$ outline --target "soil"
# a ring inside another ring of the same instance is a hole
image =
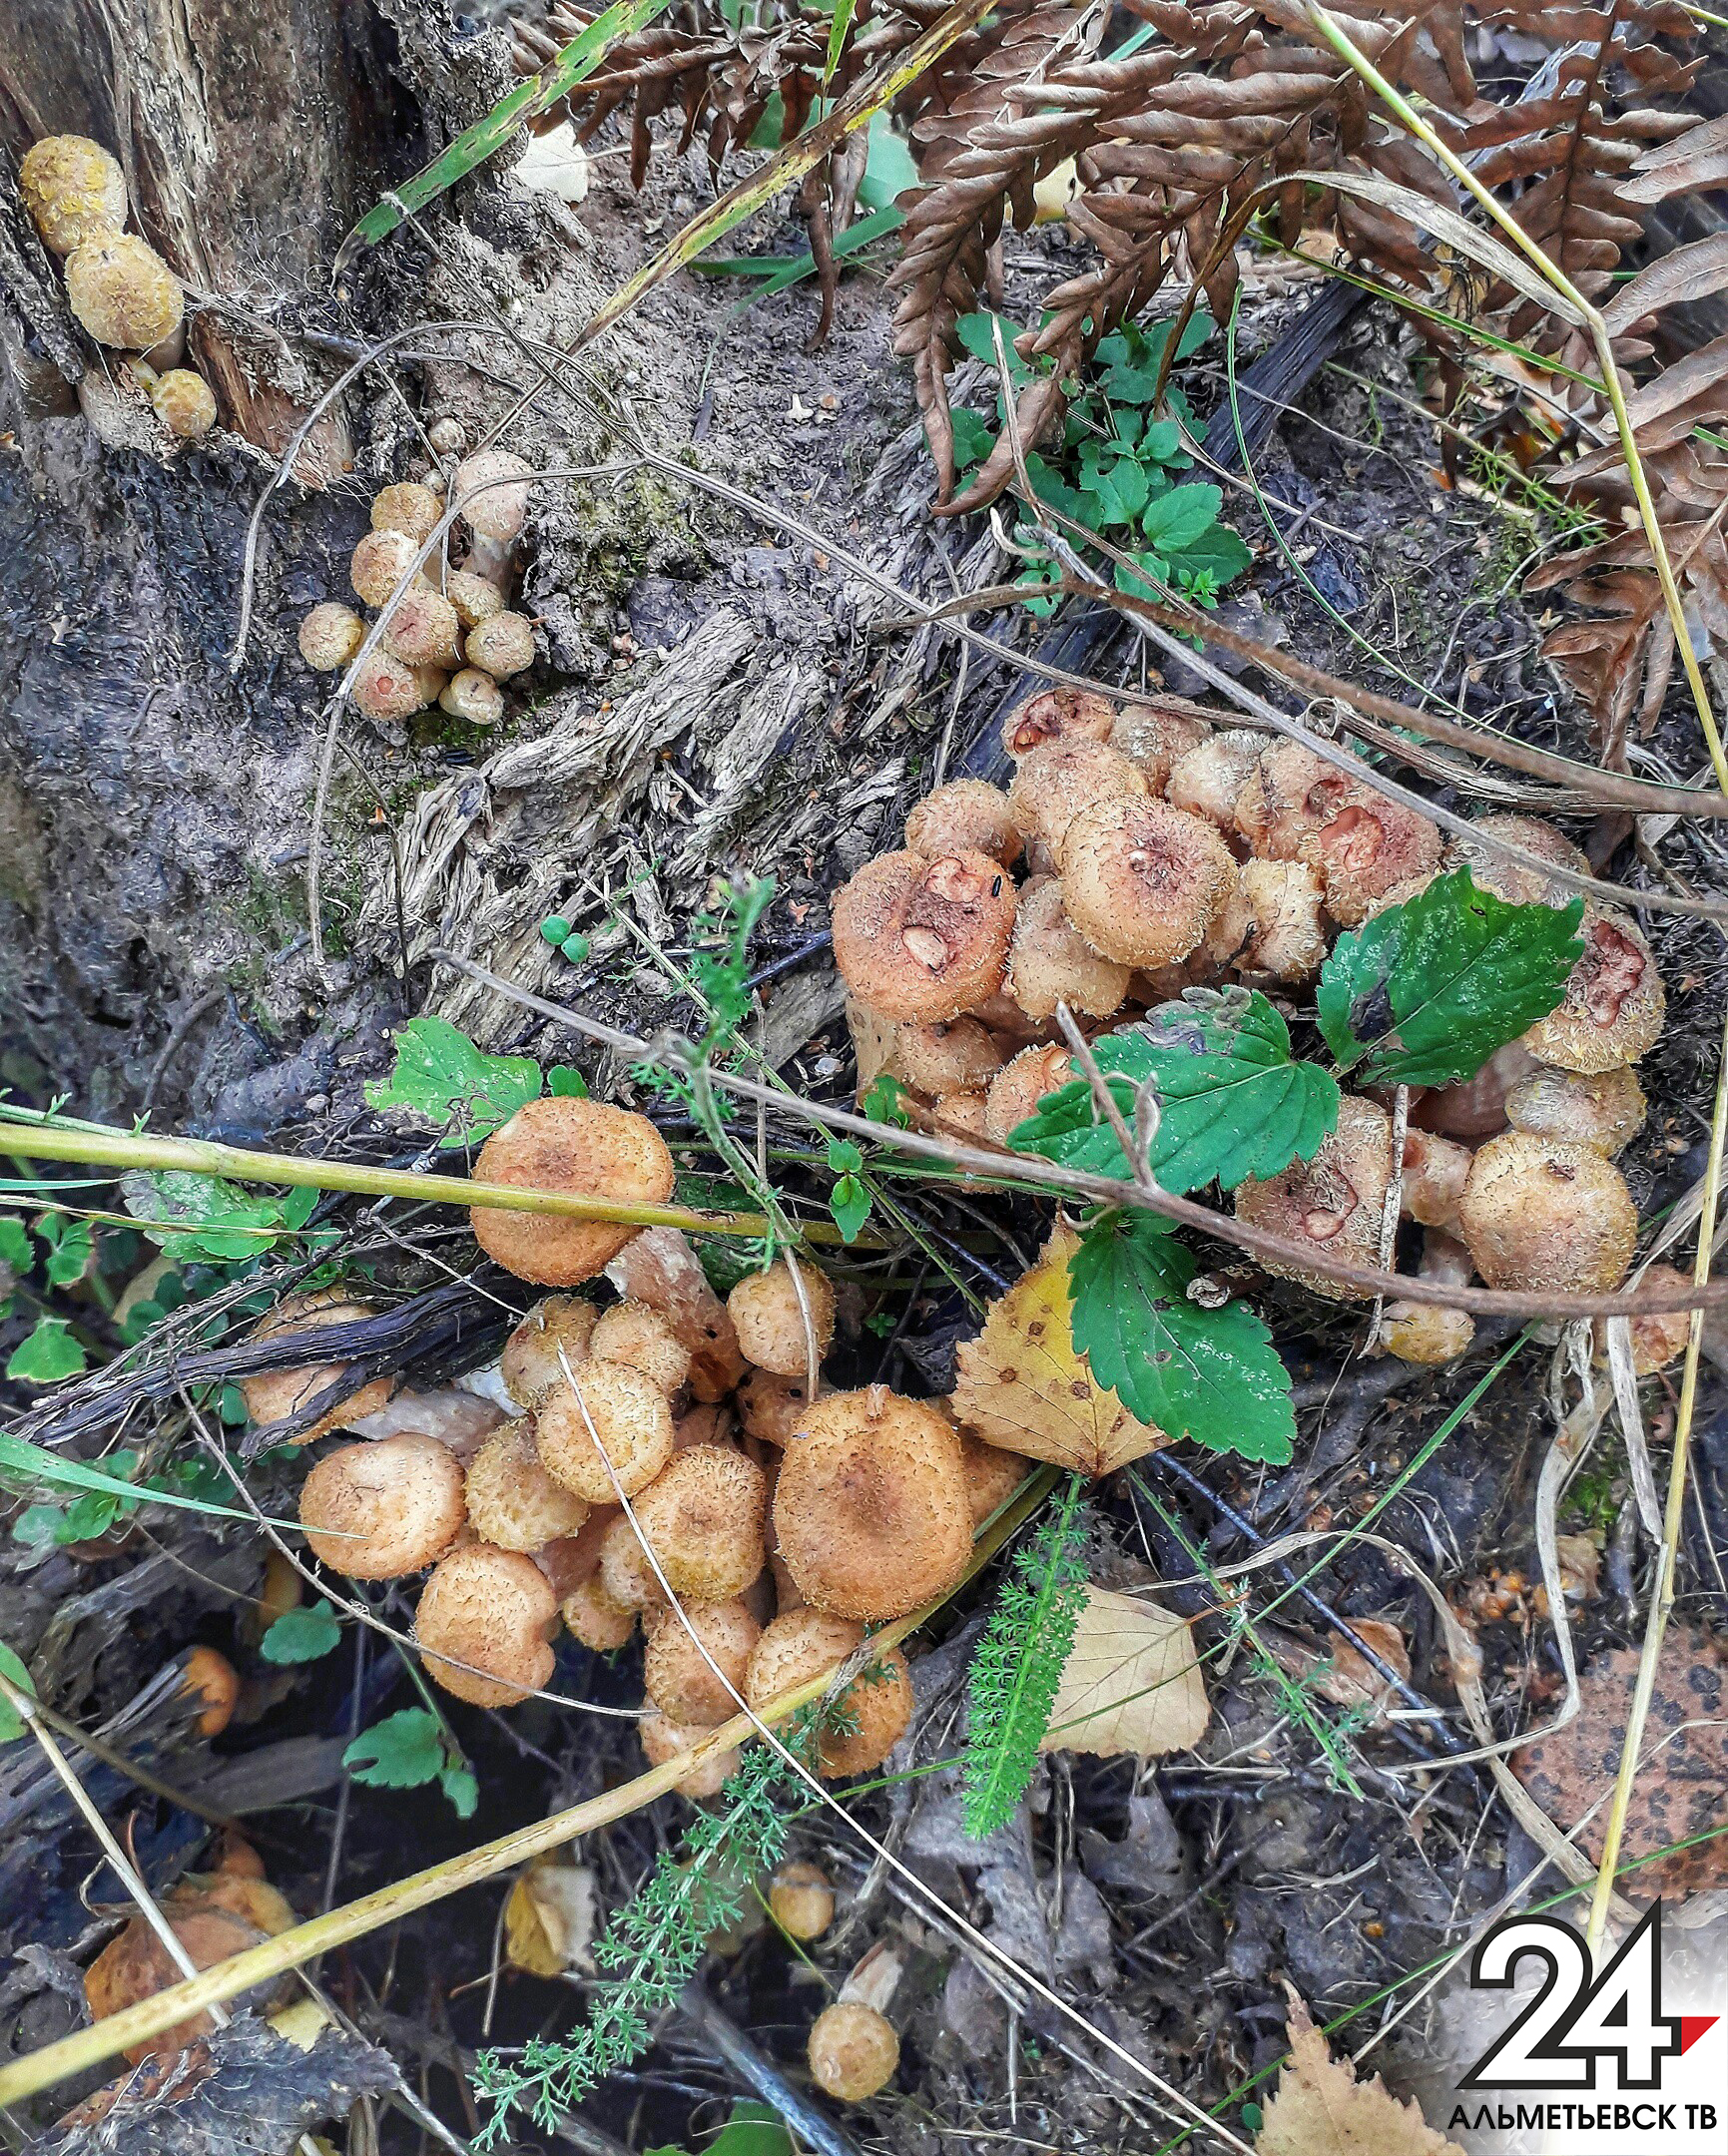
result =
[[[932,776],[982,762],[1037,625],[989,616],[1005,656],[983,663],[837,571],[825,535],[925,600],[1000,582],[1009,562],[986,523],[927,520],[931,481],[876,276],[849,275],[821,349],[808,285],[736,312],[733,281],[676,276],[588,356],[599,384],[659,448],[764,499],[815,537],[769,528],[645,468],[550,484],[536,501],[525,587],[547,654],[496,737],[426,721],[349,729],[324,820],[329,961],[308,950],[305,869],[323,722],[291,632],[310,602],[339,594],[370,486],[419,468],[399,402],[376,387],[350,409],[356,468],[343,484],[273,506],[240,719],[226,688],[240,558],[261,467],[229,450],[183,455],[167,478],[199,501],[190,519],[145,456],[102,446],[80,416],[30,421],[0,459],[0,601],[15,629],[1,658],[0,992],[8,1086],[116,1122],[154,1105],[163,1126],[333,1156],[414,1158],[364,1103],[408,1011],[442,1012],[488,1046],[581,1065],[598,1090],[641,1100],[626,1070],[431,959],[444,948],[648,1037],[697,1023],[677,974],[716,876],[774,875],[778,892],[758,934],[765,1055],[805,1091],[847,1098],[850,1049],[823,937],[832,890],[879,849]],[[962,1592],[926,1635],[913,1777],[858,1809],[946,1903],[1079,2003],[1095,2026],[1241,2129],[1251,2080],[1284,2053],[1287,1980],[1323,2020],[1372,2003],[1518,1886],[1540,1859],[1480,1768],[1443,1763],[1471,1742],[1432,1604],[1399,1561],[1361,1540],[1326,1558],[1313,1585],[1339,1615],[1396,1623],[1438,1722],[1331,1714],[1319,1735],[1252,1654],[1218,1654],[1206,1742],[1175,1764],[1054,1756],[1011,1826],[982,1846],[960,1835],[950,1759],[967,1655],[992,1590]],[[254,1611],[266,1550],[253,1532],[157,1510],[146,1525],[45,1557],[0,1541],[0,1637],[33,1664],[44,1698],[244,1827],[297,1910],[343,1901],[628,1779],[639,1759],[629,1719],[448,1708],[480,1790],[466,1822],[435,1789],[372,1790],[343,1778],[348,1736],[416,1700],[400,1655],[360,1630],[334,1656],[286,1672],[259,1659]],[[1362,1313],[1253,1280],[1304,1402],[1297,1465],[1282,1474],[1183,1455],[1198,1484],[1153,1461],[1095,1492],[1097,1542],[1124,1579],[1184,1580],[1249,1556],[1260,1541],[1365,1516],[1474,1619],[1489,1713],[1505,1737],[1554,1706],[1565,1674],[1535,1589],[1534,1494],[1571,1342],[1483,1329],[1465,1361],[1432,1374],[1364,1360]],[[1273,435],[1254,474],[1291,549],[1283,558],[1241,486],[1228,507],[1259,559],[1226,618],[1389,694],[1433,683],[1476,718],[1587,760],[1587,728],[1536,656],[1537,624],[1511,588],[1535,526],[1438,471],[1420,358],[1381,311],[1364,312]],[[1020,2011],[861,1847],[816,1814],[793,1837],[842,1889],[843,1927],[805,1960],[751,1915],[704,1973],[710,1999],[789,2073],[830,1982],[877,1935],[906,1954],[900,2093],[849,2115],[850,2143],[922,2156],[964,2145],[1151,2154],[1173,2129],[1108,2054],[1037,2004]],[[470,318],[489,293],[522,336],[560,342],[707,191],[700,157],[661,150],[636,196],[608,127],[579,210],[483,186],[433,265],[401,243],[389,319]],[[504,1881],[490,1881],[329,1957],[320,1980],[449,2128],[471,2132],[471,2053],[568,2028],[582,1987],[494,1968]],[[39,2046],[82,2019],[78,1972],[119,1901],[60,1792],[23,1744],[0,1753],[0,2058]],[[1654,1112],[1622,1165],[1647,1222],[1701,1175],[1725,978],[1709,925],[1649,914],[1670,1020],[1642,1075]],[[855,1261],[835,1380],[944,1390],[967,1306],[935,1273],[905,1287]],[[688,2015],[582,2113],[627,2149],[695,2146],[744,2089]],[[1648,1558],[1611,1421],[1557,1516],[1600,1555],[1600,1584],[1570,1612],[1580,1665],[1638,1641]],[[1716,1624],[1728,1511],[1728,1401],[1707,1364],[1681,1615]],[[87,1784],[157,1886],[200,1857],[205,1826],[94,1764]],[[624,431],[549,395],[511,438],[546,467],[632,466]],[[606,1906],[625,1898],[689,1814],[671,1799],[580,1845]],[[240,1716],[214,1744],[192,1731],[176,1658],[201,1643],[233,1656],[246,1679]],[[489,425],[510,388],[441,362],[402,372],[417,418]],[[368,1246],[381,1301],[425,1292],[472,1259],[453,1232]],[[637,1652],[599,1658],[563,1638],[553,1688],[622,1710],[640,1700]],[[1277,272],[1249,284],[1242,363],[1273,345],[1319,284]],[[518,1284],[481,1272],[442,1369],[488,1360]],[[1431,2067],[1444,2002],[1404,2024],[1383,2064],[1401,2090]],[[1689,778],[1699,762],[1677,693],[1635,768]],[[160,581],[162,636],[147,647],[107,633],[117,596]],[[1088,664],[1116,683],[1157,685],[1148,652],[1101,624]],[[1067,245],[1049,232],[1009,242],[1007,306],[1025,295]],[[929,1212],[973,1291],[993,1291],[959,1197]],[[1676,831],[1662,857],[1695,885],[1721,887],[1709,840]],[[1215,1654],[1229,1637],[1205,1580],[1169,1591]],[[248,1477],[265,1510],[291,1516],[296,1467],[272,1455]],[[1311,1605],[1287,1601],[1276,1623],[1312,1664],[1331,1637]],[[592,956],[573,968],[537,935],[551,911],[592,932]],[[1202,418],[1224,393],[1216,339],[1182,379]],[[98,560],[52,543],[68,507],[114,541]],[[1026,1202],[997,1213],[1010,1247],[1035,1248],[1046,1221]],[[103,2077],[95,2073],[18,2114],[36,2132]],[[126,1426],[133,1445],[180,1429],[172,1395]],[[524,354],[492,336],[466,347],[497,375],[522,376]],[[1487,1386],[1407,1484],[1399,1478],[1479,1378]],[[766,218],[751,245],[790,253],[803,226]],[[1661,1473],[1672,1386],[1645,1395]],[[21,1432],[46,1431],[36,1387],[11,1386]],[[383,2149],[420,2146],[412,2120],[380,2111]],[[862,1325],[878,1303],[903,1316],[887,1341]],[[1655,880],[1623,839],[1609,872]],[[8,1352],[32,1322],[22,1305],[0,1327]],[[1476,807],[1462,779],[1434,799]]]

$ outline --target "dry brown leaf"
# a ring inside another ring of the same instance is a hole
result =
[[[1255,2142],[1256,2156],[1465,2156],[1463,2151],[1426,2123],[1417,2104],[1401,2102],[1388,2091],[1378,2075],[1370,2082],[1358,2082],[1352,2062],[1332,2058],[1325,2035],[1315,2027],[1307,2005],[1292,1989],[1288,2023],[1291,2051]]]
[[[991,1307],[982,1334],[958,1348],[952,1412],[970,1430],[990,1444],[1097,1477],[1171,1442],[1166,1432],[1133,1418],[1116,1394],[1093,1379],[1086,1356],[1074,1348],[1067,1264],[1079,1240],[1071,1230],[1058,1226],[1037,1265]]]
[[[594,1966],[589,1950],[595,1927],[597,1908],[595,1877],[590,1868],[541,1858],[530,1865],[514,1884],[505,1908],[505,1945],[509,1963],[534,1975],[553,1979],[571,1968],[590,1974]]]
[[[1190,1628],[1182,1618],[1143,1598],[1089,1586],[1040,1749],[1069,1750],[1104,1756],[1129,1753],[1145,1758],[1194,1748],[1206,1731],[1210,1710]]]
[[[1384,1704],[1392,1688],[1380,1671],[1349,1641],[1340,1636],[1330,1639],[1322,1652],[1290,1634],[1267,1634],[1267,1643],[1283,1670],[1308,1683],[1319,1696],[1342,1708]],[[1402,1630],[1391,1621],[1351,1617],[1351,1629],[1408,1684],[1412,1675],[1408,1648]]]

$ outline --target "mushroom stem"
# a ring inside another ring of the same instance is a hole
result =
[[[884,2016],[903,1972],[903,1963],[895,1947],[886,1939],[878,1939],[858,1962],[843,1983],[839,1993],[840,2002],[865,2005]]]

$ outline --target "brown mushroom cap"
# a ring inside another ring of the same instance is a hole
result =
[[[1011,944],[1006,985],[1009,992],[1028,1017],[1043,1019],[1053,1016],[1059,1002],[1080,1014],[1106,1019],[1116,1013],[1126,998],[1133,969],[1100,956],[1071,924],[1063,907],[1062,887],[1054,877],[1029,882],[1020,895]]]
[[[1063,1043],[1025,1048],[1012,1058],[991,1083],[986,1098],[986,1134],[999,1145],[1009,1145],[1014,1128],[1035,1114],[1041,1098],[1074,1081],[1070,1050]]]
[[[240,1675],[229,1660],[216,1649],[199,1644],[186,1653],[181,1690],[194,1695],[204,1703],[195,1725],[200,1736],[212,1738],[222,1733],[232,1719],[241,1689]]]
[[[558,1601],[541,1568],[527,1555],[475,1541],[452,1550],[435,1567],[422,1591],[413,1631],[430,1677],[454,1696],[483,1707],[508,1707],[548,1685],[555,1659],[547,1634],[558,1613]]]
[[[831,914],[836,963],[855,996],[871,1010],[891,1019],[921,1022],[955,1017],[1000,988],[1015,908],[1014,884],[1002,865],[983,853],[963,853],[932,860],[908,851],[887,853],[865,864],[836,896]]]
[[[1227,729],[1212,735],[1177,757],[1170,770],[1164,793],[1172,806],[1207,819],[1231,840],[1237,838],[1236,805],[1244,787],[1256,771],[1261,757],[1271,745],[1271,737],[1246,729]]]
[[[386,485],[376,494],[371,505],[369,521],[372,530],[392,530],[407,534],[417,547],[431,536],[443,514],[443,505],[438,495],[429,487],[419,482],[402,482]]]
[[[444,676],[434,669],[398,659],[376,648],[360,662],[349,691],[355,707],[368,717],[385,722],[406,719],[436,701],[444,685]]]
[[[1685,1351],[1690,1334],[1691,1312],[1681,1311],[1643,1314],[1628,1320],[1634,1374],[1642,1379],[1668,1366]],[[1690,1287],[1692,1280],[1672,1267],[1655,1263],[1644,1270],[1640,1285],[1657,1291]],[[1595,1361],[1604,1366],[1608,1363],[1608,1321],[1596,1320],[1592,1329]]]
[[[692,1356],[666,1316],[646,1304],[626,1298],[603,1313],[594,1329],[590,1349],[592,1356],[634,1367],[670,1398],[680,1390],[690,1375]]]
[[[435,1438],[411,1430],[390,1437],[346,1445],[315,1462],[300,1489],[299,1517],[314,1555],[333,1569],[353,1578],[390,1579],[417,1572],[435,1561],[455,1539],[465,1520],[462,1469],[449,1449]]]
[[[872,1622],[903,1614],[948,1586],[962,1572],[971,1550],[970,1511],[957,1435],[937,1409],[872,1386],[814,1403],[784,1451],[774,1504],[775,1535],[780,1552],[807,1602],[832,1613]]]
[[[346,669],[364,640],[366,626],[362,618],[350,608],[340,602],[324,602],[312,608],[301,623],[297,636],[297,646],[304,663],[315,672],[338,672]]]
[[[783,1256],[762,1272],[747,1277],[732,1289],[726,1303],[744,1356],[755,1366],[789,1378],[808,1371],[813,1342],[818,1364],[832,1344],[836,1313],[835,1294],[827,1277],[807,1264]],[[810,1331],[805,1328],[807,1308]]]
[[[626,1205],[663,1205],[672,1195],[676,1181],[673,1159],[663,1139],[648,1118],[589,1098],[548,1095],[525,1105],[482,1145],[473,1171],[478,1181],[570,1193]],[[637,1232],[631,1225],[477,1208],[470,1212],[471,1228],[482,1251],[517,1277],[543,1286],[571,1286],[599,1274]]]
[[[835,1911],[835,1893],[827,1878],[817,1866],[804,1861],[789,1861],[778,1866],[771,1878],[768,1898],[771,1915],[788,1935],[803,1942],[822,1936],[832,1924]]]
[[[1647,1101],[1635,1072],[1628,1066],[1589,1075],[1543,1067],[1534,1070],[1511,1086],[1505,1094],[1505,1119],[1511,1127],[1535,1136],[1556,1138],[1587,1145],[1611,1159],[1617,1157],[1646,1122]]]
[[[883,1762],[908,1725],[913,1704],[908,1667],[898,1648],[883,1648],[873,1666],[855,1678],[833,1704],[835,1722],[852,1727],[824,1727],[819,1749],[819,1772],[824,1779],[839,1779],[871,1772]],[[773,1701],[845,1661],[866,1638],[863,1624],[813,1608],[796,1608],[776,1618],[762,1633],[750,1658],[745,1688],[751,1707],[761,1714]]]
[[[486,673],[495,680],[508,679],[530,667],[536,657],[532,622],[525,616],[506,609],[480,621],[466,635],[462,649],[469,665]]]
[[[124,173],[115,158],[97,142],[77,134],[42,137],[23,154],[19,169],[20,195],[46,248],[64,258],[90,241],[121,232],[127,218],[128,202]]]
[[[521,1406],[531,1406],[544,1389],[564,1376],[563,1358],[574,1366],[587,1359],[599,1314],[595,1304],[576,1296],[550,1296],[537,1303],[506,1340],[500,1358],[500,1375],[506,1389]]]
[[[1403,1158],[1401,1211],[1422,1226],[1456,1233],[1458,1204],[1469,1173],[1472,1158],[1469,1149],[1441,1136],[1414,1127],[1407,1129]]]
[[[905,821],[905,848],[930,859],[975,851],[987,855],[1006,865],[1012,865],[1022,849],[1022,835],[1013,820],[1006,795],[998,788],[981,780],[954,781],[935,789],[912,808]]]
[[[503,450],[486,449],[469,456],[455,469],[451,499],[461,504],[461,516],[472,532],[504,546],[519,538],[527,516],[533,467],[519,456]],[[469,500],[463,500],[473,489],[482,489]]]
[[[1298,861],[1249,859],[1239,869],[1238,886],[1248,913],[1248,929],[1236,963],[1244,978],[1302,983],[1316,975],[1328,952],[1328,937],[1321,918],[1322,894],[1319,878],[1308,864]]]
[[[438,706],[451,716],[475,726],[490,727],[497,724],[503,713],[503,696],[493,678],[478,669],[462,666],[454,673],[439,694]]]
[[[343,1376],[344,1364],[323,1363],[268,1371],[241,1378],[238,1383],[250,1418],[262,1427],[288,1418]],[[248,1336],[254,1341],[366,1320],[375,1315],[368,1305],[349,1299],[341,1289],[332,1288],[283,1300]],[[388,1376],[368,1379],[322,1414],[309,1428],[290,1440],[300,1446],[374,1412],[387,1403],[394,1385]]]
[[[541,1462],[555,1479],[592,1505],[616,1503],[620,1489],[627,1498],[646,1488],[673,1457],[673,1418],[666,1394],[639,1367],[592,1358],[572,1365],[570,1378],[560,1376],[539,1396],[534,1415],[536,1442]]]
[[[1362,784],[1351,789],[1319,829],[1305,833],[1298,848],[1300,857],[1314,867],[1323,884],[1327,910],[1341,927],[1355,927],[1367,918],[1372,908],[1398,886],[1432,876],[1439,867],[1442,845],[1438,824]]]
[[[1576,894],[1575,890],[1508,856],[1483,840],[1494,835],[1579,874],[1592,873],[1587,857],[1563,832],[1546,820],[1521,814],[1497,813],[1474,818],[1475,836],[1453,835],[1445,849],[1446,867],[1468,866],[1473,883],[1511,903],[1540,903],[1562,910]]]
[[[671,1721],[694,1727],[716,1727],[740,1711],[735,1692],[742,1697],[751,1656],[763,1627],[741,1599],[734,1597],[718,1602],[692,1602],[680,1612],[667,1607],[647,1617],[643,1680],[649,1698]],[[727,1682],[716,1676],[702,1650],[718,1664]],[[694,1630],[701,1646],[690,1635]]]
[[[1665,1014],[1665,990],[1649,943],[1629,916],[1587,903],[1581,926],[1584,950],[1568,975],[1563,1002],[1522,1036],[1522,1044],[1540,1061],[1585,1075],[1596,1075],[1637,1062],[1653,1046],[1661,1031]]]
[[[560,1608],[564,1623],[574,1638],[582,1645],[597,1653],[616,1652],[628,1644],[636,1626],[636,1610],[617,1605],[606,1592],[604,1581],[597,1574],[579,1583],[562,1598]]]
[[[602,1538],[598,1578],[602,1592],[614,1608],[636,1612],[665,1606],[666,1598],[631,1518],[619,1509]]]
[[[1461,1232],[1480,1277],[1492,1288],[1593,1292],[1611,1290],[1623,1279],[1636,1245],[1637,1214],[1622,1176],[1603,1156],[1585,1146],[1508,1131],[1486,1142],[1476,1154],[1459,1206]]]
[[[635,1500],[636,1519],[675,1595],[714,1602],[744,1593],[760,1575],[766,1560],[767,1481],[762,1469],[741,1452],[727,1445],[695,1445],[677,1452],[661,1474]]]
[[[552,1541],[575,1535],[588,1517],[589,1503],[547,1472],[537,1450],[533,1419],[525,1416],[508,1423],[486,1441],[467,1468],[465,1496],[468,1519],[477,1536],[506,1549],[532,1553]]]
[[[1313,1244],[1318,1254],[1363,1267],[1377,1264],[1391,1164],[1391,1123],[1386,1113],[1373,1102],[1347,1095],[1341,1100],[1338,1126],[1322,1144],[1311,1163],[1295,1162],[1278,1176],[1264,1181],[1248,1178],[1233,1195],[1237,1218],[1281,1235]],[[1267,1272],[1301,1282],[1320,1295],[1339,1301],[1370,1301],[1374,1291],[1339,1281],[1276,1258],[1259,1259]]]
[[[752,1370],[738,1389],[737,1400],[747,1434],[760,1440],[783,1448],[802,1419],[808,1402],[808,1389],[803,1376],[785,1376],[761,1369]],[[824,1385],[818,1396],[827,1396],[833,1389]]]
[[[1081,738],[1061,740],[1031,751],[1018,765],[1008,795],[1009,810],[1017,826],[1056,856],[1075,814],[1100,803],[1121,799],[1149,799],[1153,790],[1144,773],[1126,756],[1104,743]]]
[[[1054,741],[1071,739],[1108,740],[1116,719],[1116,706],[1107,698],[1097,693],[1058,685],[1035,692],[1008,713],[1002,728],[1002,746],[1015,761]]]
[[[454,609],[446,598],[428,586],[410,588],[390,611],[384,627],[383,644],[391,656],[412,666],[431,665],[447,670],[461,667],[459,627]]]
[[[1434,1089],[1412,1102],[1411,1119],[1425,1129],[1467,1140],[1495,1135],[1506,1127],[1506,1103],[1510,1088],[1537,1069],[1535,1060],[1521,1042],[1511,1042],[1496,1051],[1470,1079]]]
[[[1439,1305],[1410,1303],[1401,1299],[1389,1302],[1384,1309],[1380,1339],[1387,1351],[1404,1361],[1420,1366],[1440,1366],[1456,1359],[1466,1351],[1474,1339],[1475,1323],[1468,1313]]]
[[[176,366],[162,372],[150,386],[150,397],[153,410],[166,429],[179,440],[197,440],[207,434],[217,421],[217,406],[214,393],[205,378],[195,370]]]
[[[468,570],[450,570],[444,581],[444,594],[452,605],[463,628],[471,629],[505,611],[505,596],[498,584],[491,579]]]
[[[102,232],[80,244],[66,261],[67,300],[74,315],[97,343],[129,350],[148,350],[174,335],[185,317],[182,285],[165,261],[142,240],[120,231]]]
[[[1059,851],[1064,903],[1070,923],[1097,952],[1131,966],[1159,967],[1187,957],[1200,944],[1237,882],[1236,863],[1213,825],[1158,801],[1117,798],[1080,811],[1069,825]]]
[[[100,2020],[184,1981],[184,1972],[145,1918],[138,1915],[108,1944],[84,1972],[84,1988],[92,2016]],[[206,1905],[171,1915],[169,1925],[195,1969],[202,1971],[261,1942],[267,1935],[261,1927],[227,1908]],[[124,2055],[134,2066],[149,2058],[165,2060],[176,2056],[215,2028],[210,2015],[203,2012],[124,2049]]]
[[[1358,784],[1349,774],[1330,765],[1301,743],[1280,739],[1265,750],[1238,795],[1235,811],[1237,828],[1254,854],[1262,858],[1295,860],[1300,857],[1303,838],[1319,830]]]
[[[844,2102],[861,2102],[877,2093],[893,2076],[898,2065],[899,2041],[891,2025],[874,2008],[859,2002],[840,2001],[824,2009],[811,2030],[808,2053],[813,2078],[826,2093]]]
[[[1116,717],[1109,738],[1112,747],[1128,757],[1145,776],[1153,792],[1164,793],[1177,762],[1213,738],[1212,722],[1177,698],[1166,698],[1153,701],[1125,704]]]
[[[425,583],[425,567],[415,568],[420,544],[406,533],[392,529],[368,531],[355,546],[350,561],[350,581],[357,596],[367,605],[381,607],[387,603],[404,577],[413,575],[416,585]]]
[[[901,1025],[895,1037],[892,1060],[898,1071],[915,1090],[931,1095],[985,1088],[1002,1065],[1001,1049],[976,1017],[962,1016],[925,1025]]]
[[[638,1723],[638,1738],[650,1766],[663,1766],[692,1750],[711,1735],[710,1729],[678,1724],[651,1706]],[[692,1802],[717,1796],[740,1765],[740,1751],[735,1747],[721,1751],[680,1778],[675,1787]]]
[[[974,1533],[1012,1496],[1026,1478],[1028,1468],[1025,1456],[996,1447],[968,1433],[960,1432],[961,1458],[971,1522]]]

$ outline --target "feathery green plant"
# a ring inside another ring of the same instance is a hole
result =
[[[1028,1786],[1073,1641],[1087,1582],[1084,1521],[1080,1502],[1082,1477],[1073,1474],[1055,1508],[1013,1560],[972,1661],[969,1682],[968,1736],[962,1776],[962,1809],[966,1834],[981,1840],[1006,1823]]]

